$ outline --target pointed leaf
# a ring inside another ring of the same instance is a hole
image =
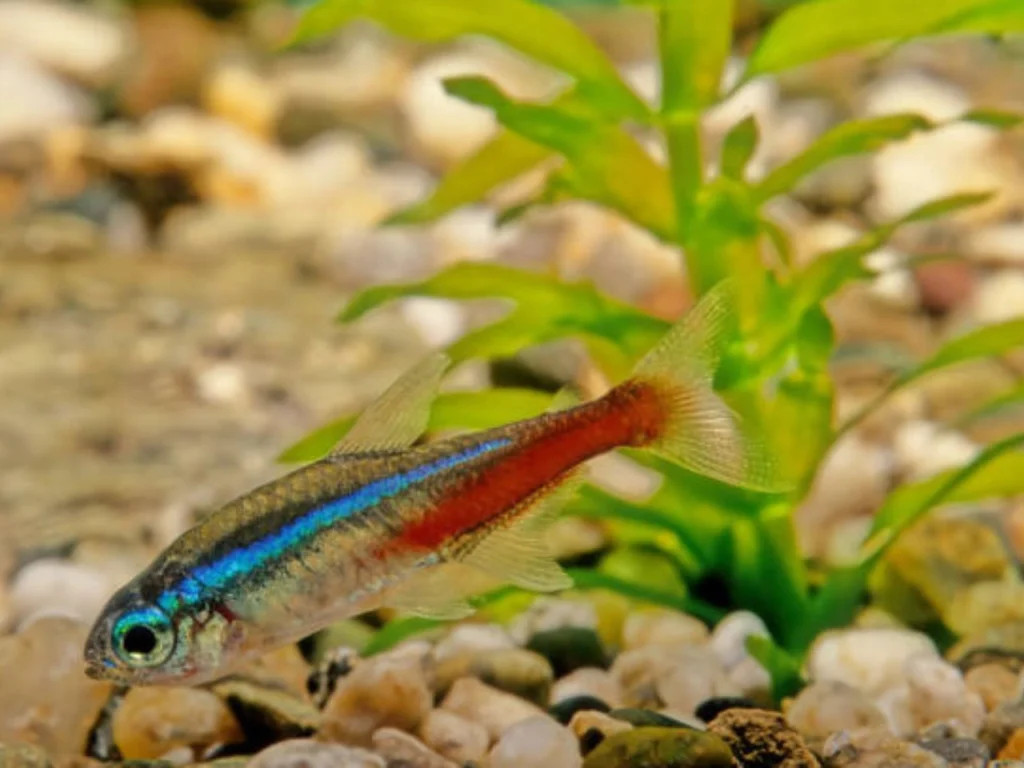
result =
[[[932,0],[924,4],[918,0],[811,0],[793,6],[782,14],[768,29],[751,57],[746,74],[748,78],[767,73],[780,71],[873,43],[900,40],[941,32],[967,31],[994,33],[1013,30],[1013,14],[1000,15],[997,10],[1012,8],[1005,0]]]
[[[733,127],[726,136],[723,144],[721,170],[724,175],[737,179],[742,179],[746,168],[757,147],[759,139],[759,132],[755,118],[751,115]]]
[[[636,584],[596,570],[570,567],[567,571],[573,579],[577,588],[584,589],[603,589],[618,593],[626,597],[688,613],[707,622],[714,622],[720,620],[725,612],[718,608],[691,597],[682,597],[656,589]]]
[[[733,2],[708,2],[704,0],[668,0],[661,4],[659,19],[662,68],[663,114],[670,115],[679,111],[695,111],[714,102],[718,96],[725,64],[731,50],[732,36]]]
[[[841,123],[821,136],[805,151],[772,171],[756,186],[755,195],[759,201],[765,201],[794,188],[801,179],[830,161],[842,157],[874,151],[893,141],[905,138],[915,132],[932,127],[932,123],[925,117],[915,114],[893,114]]]
[[[454,344],[448,351],[453,360],[460,361],[470,357],[514,354],[528,346],[560,338],[579,337],[586,341],[591,352],[621,373],[621,366],[645,353],[668,327],[668,323],[600,294],[590,283],[566,283],[552,277],[494,264],[460,263],[421,283],[373,287],[355,296],[340,317],[341,321],[350,321],[389,301],[410,296],[425,296],[455,299],[505,298],[515,302],[515,310],[499,322],[470,333]]]
[[[927,374],[956,364],[1005,354],[1024,347],[1024,319],[1015,319],[983,327],[947,342],[938,352],[918,366],[900,375],[882,392],[843,425],[837,433],[837,437],[843,434],[876,410],[889,396],[913,383]]]
[[[400,225],[421,223],[435,220],[462,206],[480,201],[491,191],[536,167],[552,156],[553,152],[507,130],[503,130],[472,155],[449,171],[427,199],[395,214],[385,221],[385,225]]]
[[[604,113],[641,119],[649,112],[646,105],[619,77],[615,67],[596,44],[562,14],[529,0],[431,0],[427,3],[404,0],[320,0],[302,18],[294,39],[303,40],[328,33],[358,18],[367,18],[402,36],[429,42],[444,42],[468,35],[483,35],[504,44],[575,79],[580,97]]]
[[[1024,490],[1024,478],[1021,455],[1016,449],[1024,443],[1024,435],[1017,435],[989,446],[963,468],[944,473],[921,483],[905,486],[890,495],[879,514],[880,521],[862,549],[862,555],[856,563],[833,570],[815,597],[809,615],[788,647],[801,650],[807,648],[816,636],[827,629],[846,626],[852,621],[865,594],[868,577],[888,549],[901,534],[934,508],[945,503],[1021,494]]]
[[[771,680],[773,701],[780,704],[784,699],[795,695],[805,684],[801,671],[800,660],[774,643],[771,638],[760,635],[751,635],[746,638],[746,647],[751,656],[767,671]]]
[[[527,104],[510,100],[492,83],[484,78],[466,77],[447,80],[446,87],[449,92],[472,103],[491,108],[501,124],[531,141],[561,154],[567,161],[566,177],[579,196],[605,205],[664,239],[671,239],[675,226],[668,174],[629,133],[619,126],[595,120],[571,106]]]

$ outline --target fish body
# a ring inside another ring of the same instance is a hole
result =
[[[91,631],[85,654],[89,675],[131,684],[199,683],[223,675],[232,666],[275,647],[295,641],[339,619],[387,605],[436,618],[459,618],[472,612],[466,599],[488,580],[544,591],[566,588],[572,583],[547,552],[542,535],[553,507],[580,476],[578,468],[590,458],[621,447],[653,447],[710,476],[754,487],[767,485],[767,463],[710,388],[709,364],[716,361],[724,304],[722,297],[705,299],[639,366],[636,375],[598,399],[497,428],[412,447],[424,427],[429,404],[447,361],[436,355],[402,378],[362,415],[340,446],[327,457],[261,486],[219,509],[171,544],[149,567],[114,595]]]

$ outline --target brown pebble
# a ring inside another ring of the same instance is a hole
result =
[[[819,762],[797,731],[788,724],[780,713],[765,710],[745,709],[729,709],[719,715],[708,725],[708,731],[721,737],[729,747],[740,765],[747,766],[776,766],[780,768],[818,768]]]
[[[392,728],[383,728],[376,731],[373,735],[372,740],[374,751],[385,758],[389,766],[393,765],[406,766],[410,768],[458,768],[458,764],[440,755],[414,737],[402,731]]]
[[[485,756],[490,743],[489,735],[484,727],[461,716],[443,709],[435,709],[430,712],[421,724],[419,731],[420,738],[432,749],[443,756],[460,764],[480,760]]]
[[[441,707],[457,714],[484,727],[492,740],[498,739],[505,730],[514,724],[531,717],[545,714],[543,710],[516,696],[493,688],[474,678],[462,678],[453,684]]]
[[[1016,760],[1024,758],[1024,728],[1017,728],[1010,736],[1007,742],[998,753],[997,759]]]
[[[989,663],[974,667],[968,670],[964,676],[965,683],[968,689],[978,694],[983,701],[986,711],[990,711],[1003,702],[1012,700],[1017,697],[1019,686],[1019,676],[1002,664]]]

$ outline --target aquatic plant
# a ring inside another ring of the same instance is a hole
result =
[[[1020,493],[1024,467],[1021,435],[990,445],[965,467],[896,488],[878,511],[871,531],[856,561],[821,572],[803,559],[792,520],[833,444],[888,397],[938,369],[1004,353],[1024,344],[1024,320],[982,327],[949,342],[928,359],[897,375],[875,402],[840,425],[834,420],[834,379],[829,367],[837,346],[824,302],[850,284],[873,276],[864,259],[901,227],[961,210],[987,199],[984,193],[940,198],[871,231],[849,246],[819,255],[803,267],[792,262],[788,237],[767,211],[768,202],[793,190],[806,176],[838,158],[870,152],[941,124],[915,113],[894,114],[842,123],[756,182],[745,173],[759,142],[758,126],[751,117],[731,128],[713,162],[699,130],[703,114],[748,82],[864,45],[940,34],[1024,31],[1024,15],[1017,0],[815,0],[790,5],[768,26],[726,94],[721,87],[732,44],[733,3],[696,0],[638,1],[657,16],[662,89],[660,104],[648,104],[627,85],[599,48],[564,14],[529,0],[321,0],[305,13],[296,39],[324,35],[357,18],[369,19],[402,36],[435,43],[481,34],[567,76],[567,88],[544,104],[514,100],[484,77],[459,77],[445,81],[447,92],[493,111],[502,129],[492,140],[446,175],[427,199],[391,218],[389,225],[425,223],[483,198],[502,184],[542,165],[551,169],[537,198],[502,214],[509,220],[534,207],[579,199],[602,205],[680,250],[691,285],[699,296],[726,277],[735,282],[738,329],[715,386],[736,410],[763,430],[793,490],[773,495],[745,492],[694,475],[669,462],[631,456],[664,476],[660,488],[645,502],[626,501],[596,486],[586,486],[567,512],[607,520],[630,535],[595,568],[572,571],[580,588],[601,587],[713,618],[716,610],[693,597],[686,587],[714,575],[725,585],[731,605],[755,610],[769,625],[774,639],[752,638],[752,650],[773,673],[779,693],[797,683],[800,658],[820,631],[849,623],[864,600],[868,575],[898,535],[939,504]],[[455,361],[508,356],[527,346],[570,337],[581,340],[611,380],[618,380],[667,328],[666,322],[601,294],[590,284],[566,282],[491,264],[459,264],[423,282],[366,289],[349,303],[339,319],[350,323],[389,301],[411,296],[507,299],[514,307],[501,320],[467,334],[448,349]],[[435,404],[432,427],[479,428],[536,414],[548,406],[547,394],[501,388],[482,392],[443,394]],[[348,428],[346,419],[318,431],[286,453],[285,460],[305,460],[319,456]],[[1000,127],[1016,125],[1015,115],[977,110],[958,119]],[[381,632],[378,647],[425,624],[408,619]],[[668,155],[662,163],[636,138],[639,132],[658,135]]]

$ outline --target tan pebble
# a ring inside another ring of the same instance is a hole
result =
[[[328,739],[361,746],[369,746],[374,730],[388,726],[410,731],[416,728],[432,707],[433,699],[420,662],[414,658],[377,657],[360,664],[348,675],[340,680],[324,708],[324,722],[321,733]]]
[[[629,723],[612,717],[607,714],[593,710],[584,710],[576,713],[571,719],[568,726],[578,739],[582,739],[584,735],[592,730],[596,730],[603,734],[606,738],[616,733],[630,730],[634,727]]]
[[[84,752],[86,739],[109,695],[111,685],[88,678],[84,673],[81,656],[88,627],[70,619],[61,617],[41,617],[25,627],[17,634],[0,638],[0,743],[33,743],[52,754],[74,754]]]
[[[308,700],[307,680],[311,671],[297,645],[289,645],[263,655],[242,669],[239,673],[266,684],[274,684],[282,686],[290,692]]]
[[[324,743],[305,739],[294,739],[280,742],[257,754],[248,764],[247,768],[385,768],[386,763],[383,758],[364,749]]]
[[[997,756],[998,759],[1016,760],[1024,758],[1024,728],[1017,728],[1010,736],[1008,741],[999,752]]]
[[[686,614],[666,609],[655,609],[633,613],[626,619],[623,629],[623,645],[626,650],[653,645],[698,644],[706,642],[710,635],[707,626],[700,620]]]
[[[112,727],[114,741],[125,759],[155,759],[178,747],[204,747],[212,745],[238,743],[244,739],[238,723],[225,703],[213,694],[205,690],[180,687],[148,687],[131,689],[114,713]]]
[[[434,751],[414,737],[402,731],[392,728],[382,728],[374,733],[372,740],[374,750],[386,759],[389,765],[395,764],[410,768],[458,768],[457,764]]]
[[[453,712],[484,727],[490,738],[496,740],[503,732],[516,723],[536,715],[544,715],[544,711],[538,707],[515,696],[493,688],[473,678],[464,678],[455,682],[441,705],[443,709]]]
[[[552,688],[551,697],[552,704],[580,695],[588,695],[596,697],[612,707],[622,706],[623,696],[621,687],[618,682],[608,671],[595,667],[584,667],[575,670],[557,681]]]
[[[864,727],[880,727],[886,724],[886,718],[866,694],[855,688],[839,681],[820,681],[807,686],[784,709],[786,720],[812,743],[822,743],[833,733],[844,730],[853,730]]]
[[[1000,664],[990,663],[980,665],[972,668],[965,673],[964,678],[967,688],[981,697],[985,707],[986,711],[990,711],[1001,703],[1012,700],[1017,697],[1019,689],[1019,675]]]
[[[482,760],[491,742],[486,729],[481,725],[444,709],[435,709],[430,712],[421,724],[419,731],[419,735],[426,745],[441,755],[459,763]]]

